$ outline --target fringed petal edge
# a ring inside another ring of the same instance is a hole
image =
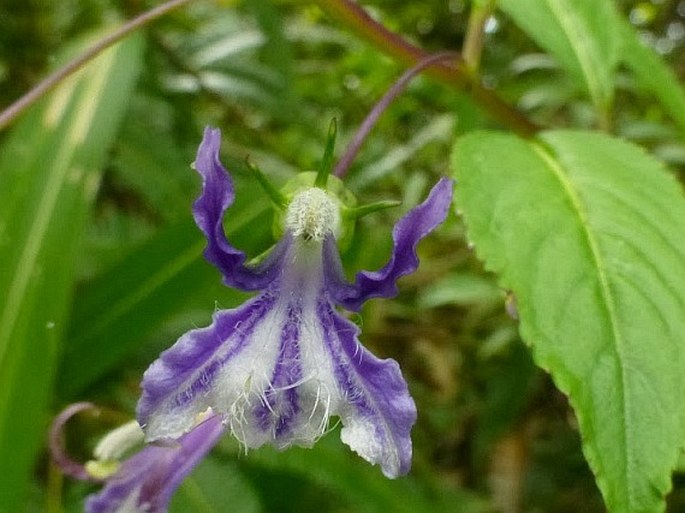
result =
[[[417,419],[417,410],[397,362],[391,359],[380,359],[364,348],[358,340],[359,328],[336,312],[331,304],[321,303],[319,314],[322,324],[324,341],[334,363],[334,372],[341,396],[346,403],[335,409],[343,425],[341,440],[363,458],[373,464],[378,464],[386,477],[395,478],[410,472],[412,452],[411,430]]]

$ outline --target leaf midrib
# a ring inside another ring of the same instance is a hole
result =
[[[543,161],[560,183],[570,202],[574,212],[578,218],[581,229],[591,253],[597,272],[604,307],[610,320],[612,337],[615,342],[613,348],[619,363],[618,367],[621,377],[621,388],[622,402],[621,406],[623,435],[626,449],[625,460],[625,479],[628,503],[628,511],[632,511],[632,505],[634,504],[633,489],[630,484],[633,480],[632,459],[628,453],[631,452],[631,438],[627,420],[630,403],[627,393],[626,371],[624,365],[623,338],[617,322],[617,316],[615,302],[606,273],[605,267],[599,246],[593,234],[589,228],[590,225],[582,202],[573,185],[567,177],[562,166],[546,150],[540,143],[531,143],[531,148]]]
[[[89,325],[79,338],[84,339],[92,338],[94,334],[103,331],[104,327],[112,324],[134,308],[138,304],[150,296],[163,285],[186,268],[199,257],[205,244],[205,240],[199,240],[171,259],[155,273],[151,275],[146,279],[140,282],[139,286],[133,289],[131,293],[123,296],[123,301],[113,303],[111,307],[101,314],[96,321]]]

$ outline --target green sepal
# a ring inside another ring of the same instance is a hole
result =
[[[382,200],[380,201],[351,208],[343,207],[342,214],[344,220],[354,221],[371,213],[384,209],[396,207],[402,204],[401,202],[396,200]]]
[[[330,123],[323,157],[315,179],[314,186],[322,188],[326,188],[328,178],[331,172],[333,161],[333,155],[337,133],[337,123],[335,118],[333,118]]]
[[[289,199],[280,191],[276,187],[266,176],[261,170],[248,156],[245,161],[246,166],[252,171],[260,185],[266,193],[273,205],[275,207],[280,210],[284,210],[287,206]]]
[[[120,469],[121,463],[115,460],[91,460],[86,462],[85,469],[90,476],[98,480],[104,480],[115,474]]]

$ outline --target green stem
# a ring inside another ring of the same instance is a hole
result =
[[[360,36],[373,44],[385,53],[406,64],[410,65],[428,57],[428,53],[406,41],[371,18],[364,10],[351,0],[314,0],[331,18],[351,28]],[[479,104],[495,119],[520,135],[526,137],[533,136],[540,128],[502,99],[493,91],[485,88],[479,83],[471,81],[469,75],[463,66],[452,67],[444,64],[437,64],[427,69],[426,73],[438,80],[460,91],[469,93],[475,101]]]
[[[324,155],[316,176],[315,185],[317,187],[325,188],[332,168],[335,144],[337,133],[337,122],[335,118],[333,118],[330,123]]]
[[[485,26],[494,9],[495,5],[494,0],[475,0],[472,5],[462,51],[463,59],[469,74],[474,78],[478,76],[483,45]]]
[[[59,470],[54,462],[49,462],[47,471],[46,498],[45,509],[46,513],[62,513],[62,495],[63,475]]]

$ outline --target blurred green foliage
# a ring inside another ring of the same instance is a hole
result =
[[[72,261],[75,287],[65,307],[69,321],[62,338],[54,385],[29,380],[23,386],[48,386],[49,404],[35,415],[44,428],[48,417],[70,401],[88,399],[121,412],[111,423],[132,417],[141,374],[155,356],[191,327],[206,325],[215,307],[232,307],[246,297],[222,286],[218,273],[201,259],[203,240],[191,221],[190,206],[200,186],[190,167],[205,124],[223,129],[222,157],[237,181],[237,201],[225,221],[231,241],[256,256],[272,244],[269,205],[243,164],[248,154],[279,184],[299,171],[313,169],[321,156],[328,123],[335,116],[339,122],[339,154],[369,110],[401,72],[403,67],[330,19],[313,3],[254,0],[215,2],[198,1],[141,31],[145,42],[144,64],[114,140],[108,145],[99,186]],[[475,258],[459,221],[454,216],[421,246],[422,265],[416,274],[402,280],[400,297],[392,301],[371,301],[363,311],[363,342],[377,354],[399,360],[419,410],[412,475],[390,482],[354,455],[332,433],[311,450],[295,449],[281,454],[264,448],[245,455],[230,442],[223,443],[180,490],[173,511],[224,512],[328,511],[333,512],[420,511],[590,513],[603,511],[602,500],[582,454],[577,425],[565,398],[534,365],[504,307],[505,296]],[[438,176],[447,173],[453,136],[494,123],[468,94],[420,76],[382,117],[349,174],[348,183],[361,200],[401,199],[403,211],[416,203]],[[0,4],[0,105],[7,105],[45,74],[62,47],[90,30],[153,6],[143,0],[9,0]],[[556,63],[499,11],[486,25],[481,71],[484,83],[540,125],[591,127],[595,122],[590,102]],[[366,1],[363,6],[386,26],[428,51],[461,48],[471,4],[463,0]],[[682,174],[685,158],[681,127],[621,67],[613,110],[614,132],[646,146]],[[679,75],[683,73],[685,1],[618,1],[622,12]],[[79,511],[90,486],[63,481],[43,450],[35,460],[27,499],[13,511]],[[389,255],[391,224],[401,213],[396,209],[364,218],[344,259],[348,270],[379,267]],[[74,428],[84,435],[70,441],[70,450],[84,456],[105,427],[80,419]],[[669,511],[685,508],[685,480],[677,474]],[[11,141],[7,131],[0,134],[0,152],[7,152]],[[0,475],[10,472],[20,462],[2,461]]]

